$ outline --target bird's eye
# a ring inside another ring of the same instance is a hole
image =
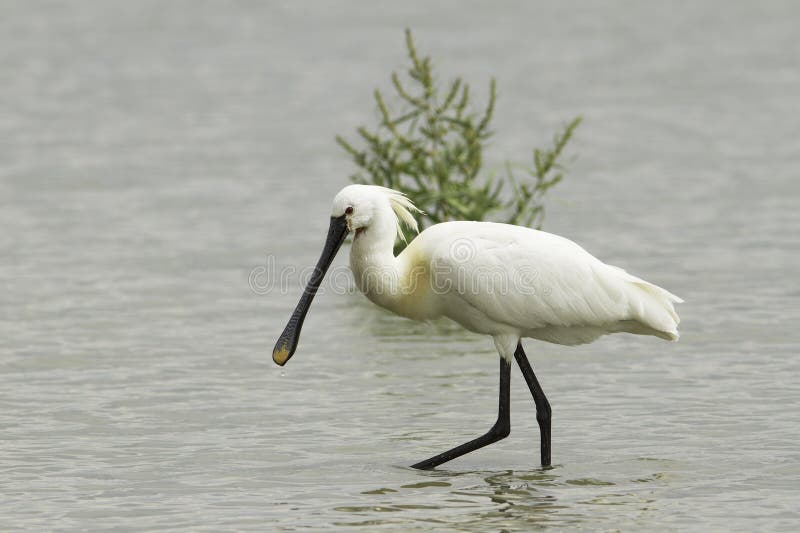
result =
[[[353,212],[354,211],[352,206],[348,206],[345,210],[345,214],[347,215],[351,215]]]

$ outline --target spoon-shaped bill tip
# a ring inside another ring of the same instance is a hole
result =
[[[273,360],[277,365],[283,366],[287,362],[291,355],[290,351],[286,345],[280,347],[276,347],[273,351]]]

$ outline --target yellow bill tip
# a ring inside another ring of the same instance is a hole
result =
[[[290,356],[289,348],[285,345],[280,348],[273,351],[273,359],[276,364],[282,366],[286,363]]]

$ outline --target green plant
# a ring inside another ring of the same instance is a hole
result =
[[[563,151],[581,120],[578,116],[555,134],[552,147],[545,149],[534,148],[532,166],[506,162],[504,174],[480,176],[483,163],[483,152],[492,133],[490,126],[497,96],[496,81],[490,80],[488,102],[481,113],[476,113],[470,103],[470,87],[460,77],[449,83],[445,91],[441,91],[434,76],[431,59],[418,54],[411,31],[406,29],[406,46],[411,65],[407,72],[408,80],[403,82],[397,72],[392,73],[391,79],[399,105],[389,105],[380,89],[373,92],[380,118],[378,126],[372,132],[363,126],[356,129],[365,147],[358,148],[341,136],[335,137],[338,144],[348,152],[359,169],[351,178],[355,182],[379,185],[402,191],[424,212],[419,218],[421,227],[450,220],[499,220],[514,224],[540,227],[544,217],[543,195],[563,178],[563,168],[560,161]],[[517,171],[526,175],[522,179],[514,175]],[[405,245],[398,243],[397,252]]]

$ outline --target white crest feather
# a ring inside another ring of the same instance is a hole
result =
[[[388,197],[390,204],[397,218],[397,234],[405,243],[407,240],[401,226],[401,221],[408,227],[412,229],[415,233],[419,233],[418,224],[413,213],[424,213],[416,207],[406,195],[398,191],[389,188],[381,187]]]

